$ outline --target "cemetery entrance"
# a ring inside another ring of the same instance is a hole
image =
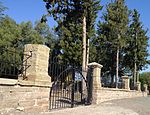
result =
[[[84,78],[82,74],[82,68],[74,65],[72,65],[62,60],[55,58],[54,58],[50,60],[49,65],[49,74],[51,77],[53,83],[50,91],[49,108],[51,110],[64,108],[68,108],[68,107],[72,108],[72,107],[84,104],[88,103],[87,102],[87,93],[88,89],[87,86],[87,82],[85,78]]]

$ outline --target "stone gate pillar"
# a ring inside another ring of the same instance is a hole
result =
[[[93,72],[91,73],[93,73],[92,78],[93,76],[92,81],[93,79],[92,85],[93,83],[92,88],[92,104],[98,104],[98,94],[101,88],[101,69],[103,66],[95,62],[88,64],[88,65],[91,69],[92,67]]]
[[[148,88],[147,84],[144,84],[144,91],[148,93]]]
[[[139,82],[136,83],[137,91],[141,91],[141,83]]]
[[[51,79],[49,75],[48,74],[48,69],[49,53],[50,49],[46,46],[37,44],[27,44],[26,46],[25,44],[24,52],[25,56],[24,54],[24,65],[26,69],[26,79],[24,79],[28,81],[39,82],[51,82]],[[29,56],[31,53],[32,51],[32,55],[30,56]]]
[[[122,76],[123,86],[124,89],[130,90],[130,81],[128,76]]]

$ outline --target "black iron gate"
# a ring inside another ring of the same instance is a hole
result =
[[[50,75],[53,82],[50,92],[49,107],[50,110],[54,109],[58,109],[72,107],[79,105],[85,104],[87,100],[87,92],[88,88],[87,87],[87,83],[85,79],[82,74],[82,70],[81,68],[74,65],[68,64],[68,63],[61,60],[55,58],[55,59],[49,61],[51,61],[49,65],[49,75]]]

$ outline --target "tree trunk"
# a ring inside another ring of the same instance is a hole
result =
[[[87,48],[86,61],[86,70],[89,68],[87,66],[89,62],[89,39],[87,39],[87,47],[85,48]]]
[[[136,82],[139,82],[139,71],[137,69],[137,75]]]
[[[134,61],[134,72],[133,83],[134,89],[136,86],[136,78],[137,74],[136,76],[137,66],[136,61]]]
[[[83,20],[83,38],[82,43],[83,47],[83,51],[82,64],[82,73],[83,77],[87,80],[87,74],[86,67],[86,63],[87,59],[86,61],[87,56],[86,52],[87,54],[86,43],[86,18],[84,15]],[[82,85],[83,91],[83,93],[87,95],[88,95],[88,91],[87,93],[85,89],[86,89],[86,84],[84,81]],[[84,98],[84,97],[83,96],[83,98]]]
[[[133,84],[135,90],[136,86],[136,82],[137,72],[137,65],[136,61],[137,63],[137,58],[136,54],[137,52],[137,48],[136,51],[134,53],[134,71]],[[135,46],[137,46],[137,33],[136,31],[135,40]]]
[[[83,42],[82,40],[83,44],[83,53],[82,66],[82,73],[85,78],[86,78],[86,18],[84,15],[83,20]]]
[[[117,50],[116,63],[116,88],[118,88],[118,75],[119,63],[119,47],[118,45]]]

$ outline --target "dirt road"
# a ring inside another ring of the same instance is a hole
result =
[[[150,97],[143,97],[139,98],[129,99],[115,100],[107,102],[105,102],[99,105],[95,105],[84,107],[79,107],[71,109],[61,110],[56,112],[55,110],[55,112],[51,112],[51,115],[59,115],[57,114],[62,115],[150,115]]]
[[[7,113],[3,113],[3,115],[150,115],[150,97],[143,97],[139,98],[125,99],[119,100],[115,100],[102,103],[98,105],[83,106],[79,106],[74,108],[69,108],[61,110],[54,111],[45,113],[35,113],[37,112],[31,113],[27,113],[16,111],[10,111]]]

